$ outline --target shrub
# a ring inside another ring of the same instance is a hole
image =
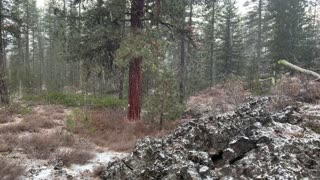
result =
[[[243,103],[248,95],[248,93],[245,89],[245,83],[238,79],[231,79],[224,82],[213,87],[207,89],[198,93],[190,98],[187,104],[188,113],[194,113],[198,114],[200,112],[208,110],[213,111],[217,113],[223,113],[234,109],[238,107],[242,103]]]
[[[75,143],[74,139],[69,135],[56,132],[57,133],[48,134],[42,135],[44,134],[35,134],[24,137],[19,141],[19,147],[20,147],[24,149],[26,154],[31,158],[42,159],[48,159],[52,157],[52,154],[62,147],[72,147]]]
[[[70,166],[73,164],[80,164],[82,165],[87,163],[90,159],[94,158],[94,155],[88,151],[82,150],[70,149],[72,150],[63,150],[59,152],[56,156],[56,158],[62,160],[64,165],[69,167]]]
[[[178,85],[177,87],[176,81],[172,73],[167,71],[163,71],[165,72],[161,72],[157,80],[156,87],[151,94],[149,94],[145,101],[146,101],[145,106],[146,114],[144,118],[152,123],[159,122],[159,127],[160,131],[163,127],[163,121],[168,120],[174,120],[180,117],[184,110],[184,104],[179,103]]]
[[[288,77],[290,76],[284,75],[280,80],[276,86],[272,89],[273,101],[270,107],[270,110],[273,110],[282,109],[290,105],[296,104],[297,102],[312,103],[317,103],[320,99],[320,82],[310,81],[309,80],[300,76]]]
[[[163,135],[176,127],[178,125],[174,122],[164,122],[164,128],[161,132],[157,129],[147,124],[142,121],[134,122],[129,122],[126,118],[127,113],[123,110],[119,109],[98,109],[90,110],[90,109],[83,112],[87,117],[89,123],[84,123],[87,121],[83,121],[83,115],[81,116],[75,117],[75,127],[73,132],[78,135],[87,139],[99,146],[106,147],[109,149],[117,151],[126,151],[131,150],[134,146],[137,140],[146,136],[159,136]]]
[[[51,129],[55,127],[56,123],[50,119],[40,116],[33,114],[32,115],[28,115],[24,117],[24,118],[21,122],[7,125],[5,126],[0,127],[0,134],[11,133],[18,134],[16,133],[27,132],[39,132],[40,129]]]
[[[51,129],[55,127],[57,123],[55,122],[51,119],[34,114],[33,115],[29,115],[25,117],[21,123],[26,125],[27,126],[31,128],[33,127],[36,128],[36,127],[46,129]]]
[[[14,121],[13,120],[12,117],[6,110],[2,109],[0,111],[0,124],[4,124],[10,122]]]
[[[7,152],[11,152],[13,149],[13,147],[8,144],[7,143],[0,140],[0,153]]]
[[[75,126],[75,122],[73,113],[69,113],[71,114],[68,114],[67,118],[65,122],[65,123],[67,130],[72,131],[74,130]]]
[[[6,109],[7,112],[12,115],[14,114],[27,115],[32,113],[32,108],[28,107],[27,105],[23,105],[19,103],[13,103],[9,105]]]
[[[16,146],[17,148],[18,142],[19,144],[17,135],[9,134],[4,134],[0,136],[0,152],[6,152],[4,153],[11,152],[13,151]]]
[[[15,163],[11,160],[0,157],[0,174],[1,180],[12,180],[17,179],[23,175],[24,175],[25,171],[25,167],[21,166],[16,163]]]
[[[39,128],[37,127],[29,126],[29,124],[23,123],[20,123],[16,124],[11,124],[4,126],[0,127],[0,134],[8,134],[6,133],[17,134],[23,132],[38,132],[39,130]]]
[[[78,131],[80,129],[85,129],[89,131],[94,131],[94,127],[91,124],[91,118],[87,111],[83,110],[79,109],[81,108],[76,108],[72,110],[72,111],[68,116],[65,122],[66,127],[69,131],[74,132]]]

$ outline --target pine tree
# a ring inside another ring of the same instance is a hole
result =
[[[129,97],[128,101],[129,105],[128,114],[128,119],[131,120],[138,120],[140,119],[141,105],[142,73],[142,57],[138,55],[139,56],[133,57],[130,62],[129,73]],[[143,0],[132,0],[131,3],[131,28],[135,36],[136,35],[143,29],[143,26],[142,19],[144,15],[144,11],[145,1]]]
[[[233,75],[241,75],[242,73],[244,62],[244,57],[243,36],[240,25],[240,19],[237,13],[236,1],[232,0],[225,0],[223,5],[223,9],[218,23],[219,29],[217,36],[219,42],[217,45],[219,46],[218,51],[219,54],[217,62],[217,70],[218,76],[223,76],[225,77]]]
[[[4,10],[4,4],[3,0],[0,0],[0,103],[4,105],[8,105],[9,103],[9,98],[7,82],[6,65],[6,60],[4,50],[5,49],[3,36],[4,18],[5,15]]]
[[[245,25],[246,33],[245,37],[246,41],[246,50],[248,55],[250,59],[253,70],[254,76],[257,78],[260,76],[268,76],[268,66],[265,49],[266,49],[266,45],[268,29],[268,21],[266,17],[267,11],[266,7],[267,7],[267,0],[255,0],[246,3],[246,7],[251,9],[246,15],[246,21]]]
[[[307,38],[307,32],[306,27],[308,27],[308,19],[306,15],[307,0],[292,0],[288,1],[278,0],[269,0],[268,7],[270,18],[272,22],[272,35],[271,40],[269,45],[270,53],[270,57],[274,66],[274,71],[278,73],[279,69],[276,65],[278,60],[285,59],[295,64],[302,65],[309,59],[304,58],[307,54],[306,48],[303,47]]]

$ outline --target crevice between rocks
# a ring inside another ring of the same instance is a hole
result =
[[[210,155],[212,162],[215,163],[219,162],[223,160],[223,151],[219,151],[219,153],[217,154]]]

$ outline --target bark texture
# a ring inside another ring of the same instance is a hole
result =
[[[138,120],[140,119],[141,105],[141,100],[142,78],[142,72],[141,68],[142,62],[142,57],[135,57],[131,60],[130,64],[129,73],[129,95],[128,104],[128,119],[132,121]],[[144,15],[144,7],[145,1],[143,0],[132,0],[131,3],[131,27],[134,34],[140,33],[140,32],[143,28],[142,18]]]
[[[133,59],[130,64],[129,75],[129,99],[128,116],[129,120],[138,120],[140,119],[141,105],[141,89],[142,75],[141,71],[142,59],[141,57],[136,57],[138,58]]]

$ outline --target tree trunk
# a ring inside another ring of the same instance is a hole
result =
[[[78,12],[79,19],[78,22],[78,26],[80,34],[81,36],[81,26],[82,28],[81,21],[81,10],[82,0],[79,1]]]
[[[9,97],[7,85],[6,70],[6,64],[4,56],[4,51],[3,34],[2,26],[3,24],[3,4],[2,0],[0,0],[0,103],[4,105],[8,105],[9,103]]]
[[[125,69],[123,68],[122,68],[118,70],[119,76],[119,84],[118,93],[118,97],[119,99],[123,99],[124,98],[123,94],[124,86],[125,73]]]
[[[156,16],[157,20],[156,18],[156,25],[158,29],[159,27],[160,18],[161,10],[161,0],[156,0]]]
[[[210,43],[211,41],[210,46],[211,46],[210,49],[210,72],[209,70],[210,78],[210,86],[213,86],[214,75],[213,74],[214,58],[214,51],[215,35],[215,6],[216,0],[213,0],[212,3],[212,12],[211,29],[211,38]]]
[[[180,75],[179,86],[180,102],[181,103],[183,103],[185,96],[185,36],[183,32],[181,33],[180,56],[180,72],[179,77]]]
[[[38,23],[38,27],[39,27],[37,31],[38,46],[39,52],[38,56],[39,60],[39,89],[40,93],[42,91],[43,81],[43,71],[44,51],[43,45],[42,32],[42,24],[41,19]]]
[[[142,63],[142,57],[135,57],[131,60],[130,64],[129,73],[129,83],[128,110],[128,119],[132,121],[138,120],[142,117],[140,117],[141,107],[141,100],[142,78],[142,71],[141,67]],[[143,29],[142,18],[144,15],[144,7],[145,1],[143,0],[132,0],[131,3],[131,26],[132,30],[134,33],[138,33]]]
[[[142,59],[141,57],[137,57],[132,60],[130,64],[129,75],[129,109],[128,116],[129,120],[138,120],[140,119],[141,105],[141,84],[142,76],[141,69]]]
[[[29,40],[30,30],[30,15],[29,4],[29,0],[26,1],[27,5],[26,12],[27,13],[26,26],[26,34],[25,51],[25,63],[26,61],[25,70],[25,81],[27,88],[27,92],[30,93],[31,89],[31,73],[30,56],[30,48],[29,44],[30,38]]]
[[[257,67],[258,75],[260,75],[260,64],[261,60],[262,44],[262,0],[259,0],[258,9],[258,31],[257,48]]]
[[[189,80],[191,76],[191,74],[195,74],[194,71],[196,68],[192,62],[191,55],[193,54],[192,52],[191,43],[189,38],[188,37],[186,43],[188,44],[186,45],[187,49],[187,53],[185,66],[185,77],[184,81],[185,87],[185,94],[184,96],[189,93],[193,93],[192,90],[194,89],[190,88],[186,88],[189,87],[190,87],[189,84],[186,83],[190,81]],[[189,32],[187,33],[191,33],[188,35],[191,36],[192,30],[193,20],[192,22],[193,14],[193,6],[194,0],[191,0],[190,3],[190,8],[188,24],[188,28],[187,28]]]
[[[235,67],[231,64],[233,48],[232,43],[233,45],[232,38],[232,29],[231,24],[232,26],[231,20],[231,16],[229,11],[227,17],[226,22],[225,40],[225,49],[226,51],[224,57],[225,55],[224,64],[224,68],[223,70],[224,74],[222,75],[227,76],[231,75],[234,69],[232,68]]]

